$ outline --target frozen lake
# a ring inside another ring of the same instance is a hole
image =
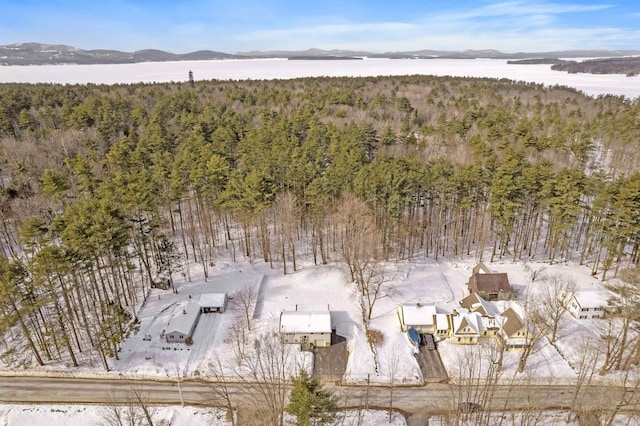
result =
[[[4,66],[0,66],[0,84],[9,82],[79,84],[89,83],[102,84],[183,81],[187,80],[189,70],[193,71],[195,80],[218,79],[222,80],[259,79],[287,79],[303,77],[338,76],[438,75],[445,76],[504,78],[512,80],[541,83],[547,85],[562,85],[575,88],[593,96],[604,94],[622,95],[631,98],[640,97],[640,76],[573,74],[551,70],[549,65],[508,65],[506,60],[488,59],[436,59],[420,60],[388,59],[291,61],[284,59],[247,59],[239,60],[193,61],[102,65]]]

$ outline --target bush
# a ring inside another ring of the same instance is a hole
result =
[[[369,344],[373,345],[380,346],[384,343],[384,337],[383,333],[379,330],[375,329],[368,329],[367,332],[367,336]]]

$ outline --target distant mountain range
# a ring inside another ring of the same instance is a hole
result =
[[[441,58],[466,59],[483,58],[516,60],[529,58],[548,59],[590,57],[609,58],[640,55],[640,50],[574,50],[570,51],[505,53],[495,50],[476,50],[454,51],[425,50],[376,53],[364,51],[311,49],[300,51],[253,51],[231,54],[208,50],[203,50],[182,54],[176,54],[160,50],[149,49],[132,52],[123,52],[115,50],[85,50],[70,46],[35,43],[19,43],[0,46],[0,65],[36,65],[59,64],[112,64],[152,62],[262,58],[317,59],[359,59],[363,57],[399,59],[424,59]]]

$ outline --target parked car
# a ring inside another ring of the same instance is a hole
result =
[[[436,346],[435,341],[433,335],[429,334],[424,334],[422,337],[422,343],[430,350],[436,350]]]
[[[463,402],[460,402],[458,405],[459,411],[463,413],[473,413],[482,410],[482,406],[479,404],[473,402],[467,401]]]

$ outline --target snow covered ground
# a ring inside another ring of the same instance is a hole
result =
[[[298,307],[328,307],[332,313],[332,325],[339,334],[347,338],[349,353],[344,380],[350,383],[388,383],[393,372],[397,384],[422,384],[423,378],[413,354],[415,349],[400,328],[397,312],[397,305],[417,302],[436,305],[439,313],[449,313],[459,306],[459,301],[468,294],[466,284],[475,263],[473,259],[435,262],[428,259],[408,262],[389,263],[385,265],[386,297],[376,301],[370,327],[382,333],[383,339],[372,351],[365,332],[354,286],[349,280],[346,267],[340,263],[321,265],[304,264],[298,271],[285,275],[278,269],[270,269],[268,264],[259,261],[234,263],[222,260],[212,267],[208,281],[193,267],[191,283],[176,279],[178,294],[153,288],[146,303],[139,312],[140,330],[123,342],[119,361],[112,361],[114,374],[169,377],[179,374],[185,378],[210,375],[212,363],[220,359],[222,364],[233,365],[232,325],[238,321],[239,312],[232,307],[222,314],[203,314],[196,329],[191,347],[181,343],[166,344],[160,337],[166,322],[166,313],[178,302],[197,298],[201,293],[227,291],[232,296],[237,289],[250,286],[259,291],[252,327],[253,337],[278,332],[280,312]],[[543,338],[529,359],[523,378],[545,382],[575,379],[583,347],[577,343],[589,336],[596,337],[594,327],[598,320],[578,320],[571,317],[568,326],[560,332],[556,348]],[[541,276],[554,273],[573,280],[579,288],[602,288],[602,283],[593,278],[588,267],[566,264],[529,263],[500,261],[489,265],[497,272],[507,272],[512,285],[518,292],[521,299],[538,284]],[[454,380],[460,377],[460,362],[466,357],[482,358],[483,345],[461,346],[444,341],[439,344],[439,352],[449,374]],[[516,377],[519,353],[505,353],[503,377],[510,379]],[[312,365],[309,353],[301,352],[295,345],[298,364]],[[496,306],[501,312],[514,303],[497,301]],[[532,271],[537,271],[538,279],[531,285]],[[151,341],[144,340],[144,336],[151,336]]]
[[[230,337],[241,313],[232,305],[224,314],[203,314],[196,329],[191,347],[181,343],[167,344],[160,336],[166,324],[168,312],[178,303],[197,299],[202,293],[227,291],[231,297],[239,289],[251,287],[259,294],[252,322],[252,332],[255,336],[277,333],[280,312],[297,306],[328,306],[332,313],[332,322],[338,333],[347,338],[349,354],[344,381],[352,383],[361,383],[367,380],[381,384],[388,383],[393,373],[396,385],[421,384],[423,379],[414,355],[415,348],[400,327],[397,312],[397,304],[415,303],[436,304],[439,313],[451,312],[467,294],[466,284],[475,263],[474,259],[439,261],[428,259],[389,263],[385,265],[386,290],[388,295],[376,302],[370,326],[382,333],[383,339],[373,353],[365,335],[361,314],[346,267],[340,263],[322,265],[302,264],[298,271],[285,275],[261,261],[234,263],[221,257],[210,270],[207,281],[202,272],[193,265],[190,282],[182,278],[176,280],[177,295],[170,290],[152,289],[146,302],[139,311],[140,328],[123,342],[118,361],[110,360],[113,370],[107,374],[98,367],[84,366],[70,373],[81,376],[117,375],[145,377],[174,377],[178,374],[185,378],[210,375],[212,366],[218,359],[224,364],[233,364],[234,354]],[[502,377],[509,382],[513,379],[541,383],[562,383],[576,378],[584,341],[587,336],[596,337],[595,327],[599,320],[578,320],[571,317],[569,324],[559,335],[556,348],[543,339],[529,359],[524,374],[516,373],[519,353],[505,353]],[[100,414],[96,407],[74,406],[59,407],[7,405],[0,407],[0,424],[17,425],[47,424],[52,425],[97,424]],[[572,278],[579,288],[603,287],[602,283],[592,277],[590,268],[571,264],[557,264],[498,261],[488,265],[496,272],[506,272],[521,299],[538,284],[538,280],[531,284],[532,271],[538,271],[538,277],[553,273]],[[454,381],[465,375],[464,367],[472,359],[487,364],[487,345],[461,346],[445,341],[439,343],[438,350],[450,377]],[[157,410],[160,417],[172,425],[227,425],[221,415],[205,409],[170,407],[162,407]],[[398,416],[389,424],[385,412],[367,414],[371,416],[363,425],[405,425],[404,419]],[[294,346],[294,356],[303,362],[294,363],[295,367],[312,365],[311,355]],[[497,307],[503,310],[513,302],[498,302]],[[47,369],[33,369],[34,374],[43,374]],[[53,366],[50,371],[61,371],[64,366]],[[617,376],[611,373],[604,377],[617,381]],[[291,375],[297,374],[296,368],[291,368]]]
[[[11,426],[32,426],[36,425],[59,426],[89,426],[105,424],[108,408],[94,405],[0,405],[0,424]],[[150,407],[156,424],[160,425],[183,426],[229,426],[231,422],[225,420],[225,413],[221,410],[196,407],[162,406],[164,407]]]
[[[193,344],[168,343],[161,337],[171,315],[175,313],[177,304],[195,300],[203,293],[226,292],[232,297],[240,289],[250,287],[258,293],[249,340],[278,332],[280,312],[297,306],[328,306],[331,312],[333,326],[347,341],[349,354],[344,380],[350,383],[389,383],[392,373],[396,384],[423,384],[423,378],[414,355],[415,348],[400,328],[397,312],[398,304],[420,303],[437,305],[438,313],[451,313],[468,293],[466,285],[476,260],[435,261],[424,259],[385,264],[386,297],[379,299],[374,308],[370,327],[380,332],[382,339],[372,350],[365,333],[360,308],[345,266],[336,262],[317,266],[304,262],[296,272],[283,275],[281,270],[261,261],[240,261],[235,263],[222,257],[210,268],[208,280],[195,264],[191,269],[191,282],[182,277],[175,279],[177,294],[169,290],[152,289],[146,302],[139,310],[139,329],[123,341],[118,360],[110,359],[111,372],[105,373],[98,363],[86,363],[80,368],[70,370],[63,365],[52,365],[20,372],[26,374],[66,373],[81,376],[118,375],[144,377],[175,377],[192,378],[212,375],[212,365],[222,364],[226,366],[234,365],[233,329],[242,315],[231,299],[226,313],[202,314],[193,337]],[[519,353],[505,353],[502,377],[506,379],[520,378],[548,383],[575,379],[586,339],[596,340],[598,320],[578,320],[571,317],[568,326],[560,332],[555,347],[544,338],[529,359],[524,373],[516,375]],[[524,298],[530,287],[533,292],[539,280],[530,285],[532,271],[538,271],[538,276],[554,273],[573,280],[579,288],[602,288],[603,284],[591,275],[589,267],[570,264],[557,264],[498,261],[488,265],[497,272],[507,272],[512,285],[519,293],[519,298]],[[470,356],[483,360],[484,345],[462,346],[443,341],[437,348],[450,377],[454,380],[464,375],[460,370],[461,361]],[[295,345],[291,375],[297,374],[296,368],[313,366],[312,355]],[[496,304],[501,312],[512,302],[500,302]],[[226,368],[225,374],[238,372]],[[614,373],[605,376],[615,379]],[[4,374],[13,373],[5,368]]]
[[[59,426],[97,426],[105,423],[106,407],[86,405],[0,405],[0,424],[10,426],[32,426],[36,425]],[[165,426],[231,426],[231,421],[225,419],[225,411],[208,408],[170,406],[166,407],[150,407],[156,425]],[[406,422],[403,416],[394,412],[390,422],[387,411],[373,410],[368,410],[360,412],[353,410],[339,411],[337,424],[344,426],[354,426],[360,424],[371,426],[406,426]],[[292,418],[288,418],[287,424],[292,425],[296,424]]]
[[[59,426],[98,426],[105,423],[105,407],[90,405],[0,405],[0,424],[10,426],[32,426],[36,425]],[[155,424],[161,426],[230,426],[231,422],[225,418],[225,413],[221,410],[198,407],[189,407],[169,406],[167,407],[151,407]],[[580,422],[576,418],[565,411],[548,411],[546,412],[520,412],[492,413],[489,419],[490,424],[515,425],[543,425],[547,426],[558,425],[579,426]],[[370,426],[407,426],[406,420],[400,413],[393,413],[390,422],[387,410],[346,410],[338,413],[336,426],[355,426],[359,424]],[[428,425],[445,426],[454,424],[462,426],[479,424],[474,414],[450,419],[437,416],[428,417]],[[612,426],[635,425],[640,420],[637,415],[618,414],[613,419]],[[285,421],[286,425],[295,425],[294,418],[287,416]],[[487,418],[483,413],[482,418],[485,422]]]
[[[436,59],[422,60],[368,58],[364,60],[342,61],[259,59],[200,61],[96,65],[0,66],[0,83],[12,82],[73,84],[78,83],[112,84],[119,83],[186,81],[191,70],[196,80],[221,79],[285,79],[305,77],[334,76],[436,75],[441,76],[503,78],[519,81],[541,83],[549,86],[560,85],[576,88],[591,96],[606,94],[620,95],[632,98],[640,97],[640,76],[629,77],[619,75],[572,74],[551,70],[550,65],[538,64],[522,65],[509,65],[506,60],[490,59]]]

